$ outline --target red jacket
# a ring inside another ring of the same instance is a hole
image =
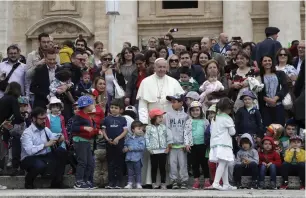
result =
[[[262,164],[262,162],[268,163],[267,164],[271,162],[271,163],[277,165],[275,166],[280,167],[282,163],[281,160],[280,156],[275,150],[274,138],[266,136],[262,139],[262,143],[266,140],[270,141],[272,145],[272,150],[268,152],[266,152],[262,149],[261,153],[260,151],[259,154],[259,164]]]
[[[91,138],[99,133],[99,129],[96,128],[95,129],[93,124],[92,120],[89,115],[80,110],[76,114],[74,121],[73,121],[71,129],[73,136],[77,136],[90,140]],[[91,127],[94,128],[94,129],[90,132],[84,129],[86,127]]]
[[[68,141],[68,137],[67,130],[66,130],[64,117],[61,115],[60,114],[60,119],[61,123],[62,133],[65,139],[65,141]],[[49,113],[46,119],[46,127],[50,129],[50,116]]]

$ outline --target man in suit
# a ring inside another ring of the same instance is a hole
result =
[[[301,40],[303,41],[300,41],[298,47],[297,46],[298,50],[298,56],[294,58],[293,63],[293,65],[297,70],[299,72],[301,71],[301,67],[304,60],[305,62],[305,40]]]
[[[32,84],[31,82],[30,90],[34,95],[35,96],[34,103],[34,107],[41,107],[45,109],[46,109],[46,106],[49,102],[47,98],[50,92],[49,87],[51,83],[55,78],[55,74],[57,69],[56,54],[54,50],[49,50],[51,51],[47,51],[45,58],[45,64],[37,66],[35,69],[34,75],[32,79]]]
[[[282,49],[281,43],[277,41],[278,35],[278,33],[281,31],[276,27],[267,27],[265,30],[266,38],[265,40],[257,44],[256,49],[254,50],[256,54],[255,55],[257,63],[260,63],[261,58],[265,55],[268,55],[272,57],[273,58],[273,62],[275,65],[276,61],[276,53],[281,47]]]
[[[212,46],[211,39],[210,39],[206,37],[204,37],[203,39],[202,37],[201,44],[201,50],[204,51],[208,52],[211,56],[214,59],[218,62],[219,68],[221,69],[220,71],[222,76],[224,74],[225,60],[224,56],[219,53],[215,52],[212,50]]]

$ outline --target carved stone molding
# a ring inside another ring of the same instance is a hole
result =
[[[74,1],[46,1],[44,2],[43,3],[43,14],[46,16],[59,16],[57,15],[66,16],[80,16],[80,3],[82,2]]]
[[[39,21],[30,27],[26,32],[26,34],[27,38],[31,39],[33,38],[37,38],[40,33],[44,32],[49,34],[56,39],[72,38],[76,38],[79,34],[82,34],[85,38],[89,38],[93,36],[91,32],[84,24],[77,20],[70,17],[64,17],[60,16],[62,17],[49,17]]]

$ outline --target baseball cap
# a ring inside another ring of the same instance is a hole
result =
[[[161,109],[153,109],[149,111],[149,115],[150,119],[154,118],[155,116],[159,116],[165,114],[165,112],[160,110]]]
[[[136,115],[137,113],[137,111],[135,107],[131,105],[130,105],[126,107],[125,110],[126,111],[131,111],[135,113]]]
[[[178,100],[176,101],[182,102],[184,99],[184,95],[180,94],[176,94],[172,96],[168,96],[165,98],[169,101],[174,100]]]
[[[89,96],[81,96],[78,100],[78,106],[79,108],[86,107],[93,104],[94,103],[93,99]]]
[[[190,93],[189,91],[185,97],[186,98],[190,98],[198,101],[200,99],[200,95],[196,92],[194,91],[190,91]]]
[[[18,99],[18,103],[21,104],[29,104],[29,98],[24,96],[20,96]]]

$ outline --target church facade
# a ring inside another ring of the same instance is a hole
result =
[[[119,1],[119,16],[113,16],[106,15],[106,1],[2,1],[0,8],[1,13],[0,20],[1,24],[0,29],[0,51],[6,56],[6,47],[12,43],[20,45],[23,54],[27,54],[38,46],[37,36],[43,32],[49,33],[54,38],[55,42],[61,42],[68,39],[75,39],[80,33],[84,36],[90,45],[95,41],[102,41],[106,49],[108,49],[112,52],[119,52],[122,47],[123,42],[128,41],[137,46],[146,45],[147,41],[150,37],[161,37],[171,28],[178,28],[179,31],[174,33],[175,40],[183,44],[187,45],[195,41],[199,41],[203,36],[216,37],[222,32],[226,32],[230,37],[235,36],[241,36],[244,41],[251,41],[258,42],[264,39],[264,29],[268,26],[275,26],[280,29],[279,38],[280,42],[285,46],[293,40],[305,39],[305,1],[190,1],[193,3],[181,4],[157,0],[140,1]]]

